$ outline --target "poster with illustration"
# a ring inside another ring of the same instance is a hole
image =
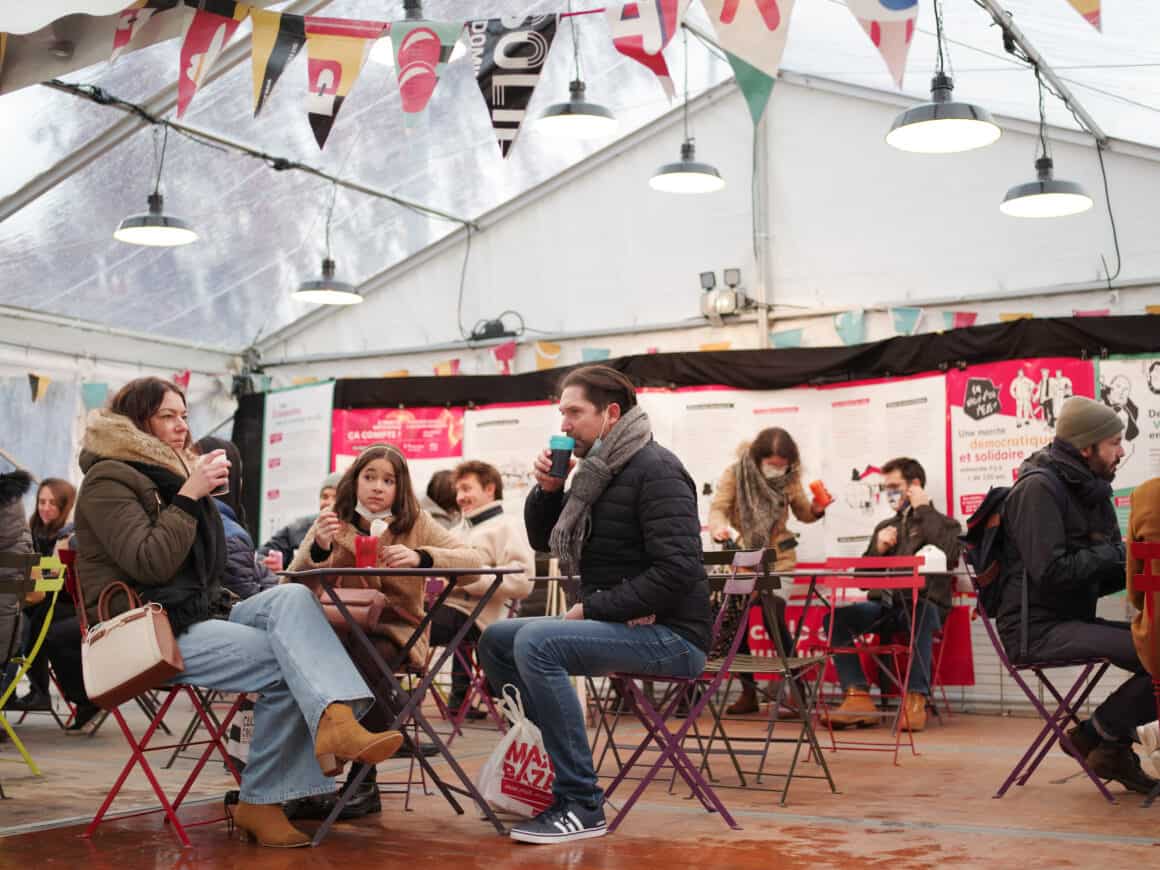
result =
[[[1054,437],[1057,417],[1065,400],[1074,395],[1095,397],[1095,374],[1093,362],[1069,358],[1037,358],[982,364],[946,373],[950,455],[951,515],[964,520],[972,514],[992,486],[1011,486],[1022,462],[1034,451],[1048,444]]]
[[[824,410],[818,419],[824,459],[823,476],[836,500],[826,513],[825,556],[862,556],[875,525],[892,514],[881,489],[883,481],[881,469],[891,458],[910,457],[922,464],[927,479],[926,488],[934,506],[942,512],[947,506],[946,465],[946,397],[942,374],[901,379],[867,381],[862,383],[817,391]]]
[[[1160,356],[1112,358],[1098,362],[1098,399],[1114,410],[1124,423],[1122,444],[1125,454],[1119,465],[1113,483],[1116,507],[1122,529],[1126,530],[1131,493],[1135,487],[1154,477],[1160,476]]]

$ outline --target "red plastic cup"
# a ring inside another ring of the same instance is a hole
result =
[[[371,568],[376,567],[377,554],[379,539],[373,536],[357,535],[355,541],[355,545],[356,567],[363,568]]]
[[[820,508],[824,508],[830,505],[834,500],[833,496],[829,493],[822,480],[814,480],[808,485],[815,501]]]

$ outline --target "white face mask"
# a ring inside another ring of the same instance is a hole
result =
[[[389,520],[392,516],[392,511],[389,509],[379,512],[374,512],[367,508],[360,502],[358,502],[355,509],[357,514],[368,520],[368,522],[372,522],[376,520]]]
[[[776,480],[785,476],[788,471],[788,467],[780,467],[763,465],[761,469],[762,475],[768,480]]]
[[[594,441],[586,456],[591,456],[598,451],[603,442],[603,436],[608,423],[608,413],[606,408],[602,418],[602,426],[600,431],[601,433]]]

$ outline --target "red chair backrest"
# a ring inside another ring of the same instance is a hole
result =
[[[1145,594],[1145,613],[1150,616],[1155,606],[1154,596],[1160,592],[1160,574],[1155,571],[1156,563],[1160,561],[1160,542],[1129,541],[1127,556],[1130,563],[1143,570],[1134,574],[1133,581],[1134,590]]]
[[[926,562],[923,556],[874,556],[869,557],[832,557],[826,560],[826,569],[841,572],[850,571],[849,575],[840,574],[821,578],[822,584],[832,589],[847,588],[874,589],[922,589],[925,585],[925,578],[918,570]],[[853,573],[861,571],[889,571],[896,572],[885,576]]]

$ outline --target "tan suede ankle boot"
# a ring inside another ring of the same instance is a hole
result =
[[[279,804],[254,804],[239,802],[230,813],[232,824],[242,838],[256,842],[261,846],[277,848],[295,848],[309,846],[311,842],[311,837],[291,825]]]
[[[315,753],[324,775],[334,776],[340,773],[346,761],[356,761],[373,765],[385,760],[394,755],[403,743],[403,735],[396,731],[376,733],[368,731],[358,723],[350,706],[340,703],[332,703],[324,711],[316,731]]]

